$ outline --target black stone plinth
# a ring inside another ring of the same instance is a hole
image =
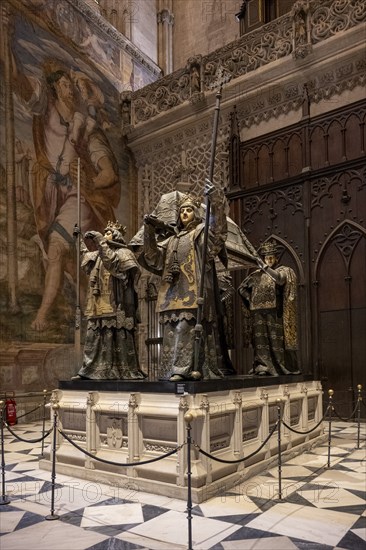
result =
[[[276,377],[272,376],[261,376],[241,375],[226,377],[222,379],[218,379],[197,381],[191,381],[171,382],[167,381],[127,380],[96,380],[84,379],[60,381],[58,387],[62,390],[67,390],[111,392],[131,392],[152,393],[197,394],[238,389],[289,384],[313,380],[313,375],[285,375]]]

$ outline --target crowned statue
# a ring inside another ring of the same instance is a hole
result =
[[[81,266],[89,276],[89,281],[85,314],[87,318],[87,326],[82,366],[77,375],[72,378],[101,380],[106,379],[144,379],[147,375],[140,369],[135,344],[135,330],[138,319],[138,303],[136,287],[140,274],[140,269],[133,253],[127,248],[124,238],[126,228],[117,222],[108,222],[103,235],[97,231],[87,231],[83,238],[80,234],[80,229],[76,226],[73,233],[80,236],[80,244]],[[96,250],[90,251],[84,241],[88,240],[94,243]]]
[[[154,215],[146,215],[144,221],[143,244],[143,252],[139,258],[140,263],[153,273],[161,276],[156,308],[159,315],[163,338],[159,368],[159,379],[174,381],[222,378],[229,360],[219,325],[223,315],[219,286],[215,265],[215,259],[223,250],[227,235],[227,222],[224,205],[225,197],[221,189],[213,187],[211,183],[205,190],[210,199],[211,211],[208,233],[206,264],[203,269],[202,262],[205,224],[202,222],[203,214],[200,200],[192,195],[180,195],[177,202],[177,218],[168,237],[162,240],[159,236],[162,226]],[[202,323],[200,327],[199,345],[197,347],[197,315],[200,304],[199,295],[200,281],[204,274],[205,280],[202,304]]]
[[[297,280],[295,272],[289,267],[278,265],[278,246],[274,239],[264,242],[260,249],[264,261],[259,256],[257,261],[259,269],[251,273],[244,279],[239,288],[239,293],[249,313],[250,338],[254,352],[254,362],[251,374],[262,376],[277,376],[285,374],[300,374],[297,356],[298,341],[297,332]]]

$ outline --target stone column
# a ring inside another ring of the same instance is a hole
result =
[[[158,64],[163,71],[164,75],[166,75],[173,72],[173,36],[172,36],[174,21],[174,16],[172,13],[172,0],[159,0],[159,10],[157,14],[158,34]]]
[[[188,395],[180,397],[178,417],[177,424],[177,444],[182,445],[186,441],[187,437],[187,427],[184,418],[185,413],[188,411],[189,407]],[[177,479],[176,484],[183,487],[185,484],[185,476],[187,464],[187,446],[183,446],[177,453]]]
[[[260,397],[264,404],[263,406],[262,413],[261,432],[260,437],[262,443],[267,437],[269,433],[269,408],[268,399],[269,397],[267,389],[262,389],[261,392]],[[271,438],[266,444],[265,448],[267,450],[265,458],[269,458],[271,453],[270,454]]]
[[[99,399],[99,393],[90,391],[87,396],[86,405],[86,449],[89,453],[96,454],[96,453],[100,446],[100,441],[98,437],[96,432],[97,428],[96,417],[96,406]],[[95,467],[91,458],[87,456],[85,458],[85,467],[91,469]]]
[[[139,422],[137,410],[139,405],[139,394],[131,393],[129,398],[128,407],[128,460],[130,463],[139,461],[141,452]],[[134,467],[132,467],[132,477],[136,477],[137,475]]]
[[[236,459],[243,458],[243,417],[242,396],[240,391],[235,391],[233,399],[233,403],[235,407],[234,427],[233,436],[233,441],[234,447],[233,451]],[[244,463],[240,463],[238,467],[238,471],[244,469]]]

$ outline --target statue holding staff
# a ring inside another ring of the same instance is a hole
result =
[[[238,289],[245,307],[250,311],[251,341],[254,352],[254,360],[253,369],[248,373],[260,376],[270,375],[275,376],[290,374],[300,374],[297,358],[297,280],[295,272],[288,266],[278,266],[278,256],[276,242],[272,240],[264,243],[260,250],[264,257],[264,262],[259,256],[257,260],[259,269],[249,274],[243,281]]]
[[[191,195],[184,195],[178,206],[178,216],[175,233],[164,241],[157,243],[155,229],[157,219],[145,215],[143,265],[154,274],[158,273],[162,278],[159,290],[156,309],[159,314],[163,338],[159,369],[159,379],[173,381],[221,378],[225,360],[218,328],[222,307],[214,260],[224,246],[227,233],[227,223],[224,205],[226,200],[221,189],[215,188],[208,182],[205,193],[209,193],[212,206],[208,231],[207,261],[202,264],[205,225],[202,221],[201,201],[196,199]],[[202,309],[202,331],[198,353],[198,369],[195,363],[195,330],[199,301],[199,285],[203,270],[205,273],[205,282]]]
[[[140,274],[140,269],[133,253],[127,248],[123,236],[125,229],[117,222],[109,222],[103,235],[97,231],[88,231],[84,237],[93,241],[98,250],[90,251],[87,247],[78,227],[75,227],[74,234],[80,241],[81,268],[89,275],[89,284],[85,314],[88,319],[82,366],[74,380],[79,378],[99,380],[107,379],[132,380],[144,379],[147,375],[140,369],[135,344],[135,330],[138,319],[138,307],[136,287]]]

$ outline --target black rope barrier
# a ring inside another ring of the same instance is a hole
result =
[[[258,453],[264,447],[278,427],[278,421],[277,421],[271,430],[269,434],[257,450],[248,455],[247,456],[240,459],[235,460],[231,460],[221,459],[210,454],[205,451],[198,446],[197,444],[193,443],[200,453],[207,457],[212,459],[218,462],[229,464],[234,464],[244,462],[244,461],[249,459]]]
[[[282,420],[282,424],[288,429],[292,432],[298,434],[303,435],[307,435],[311,433],[317,429],[324,421],[328,412],[330,406],[329,404],[322,418],[312,429],[305,431],[300,431],[293,428],[286,423],[284,422],[286,421]]]
[[[6,422],[4,422],[4,425],[13,436],[20,441],[28,443],[37,443],[43,441],[50,435],[53,430],[53,427],[49,430],[41,437],[37,439],[33,439],[29,440],[21,437],[15,432],[14,432]]]
[[[91,458],[97,461],[112,465],[127,467],[132,466],[139,466],[149,464],[160,460],[168,457],[179,451],[186,444],[186,442],[165,454],[155,458],[143,461],[132,463],[122,463],[111,461],[98,457],[82,448],[69,438],[62,430],[58,429],[58,432],[70,443],[77,449]]]
[[[39,404],[33,409],[21,415],[17,415],[17,420],[18,420],[34,412],[44,406],[42,405],[44,404]]]
[[[355,414],[358,408],[358,400],[356,404],[356,405],[353,411],[352,412],[349,417],[345,418],[341,417],[338,413],[334,406],[333,404],[333,411],[336,417],[340,420],[344,422],[346,422],[348,421],[355,416]]]

